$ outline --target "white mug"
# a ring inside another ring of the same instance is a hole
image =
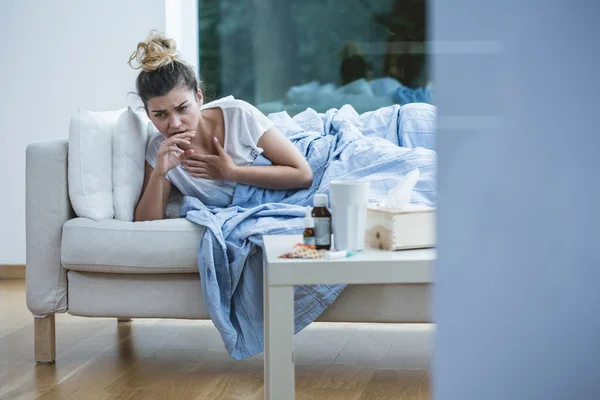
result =
[[[369,181],[332,181],[330,184],[330,193],[332,216],[333,243],[336,250],[363,250],[365,246],[365,235],[366,227],[367,207],[369,195]]]

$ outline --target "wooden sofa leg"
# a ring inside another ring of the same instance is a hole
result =
[[[118,322],[120,323],[124,323],[132,321],[131,320],[131,318],[118,318]]]
[[[35,340],[34,344],[35,350],[35,359],[38,364],[51,364],[55,363],[56,355],[55,324],[55,314],[50,314],[43,318],[34,318],[34,332]]]

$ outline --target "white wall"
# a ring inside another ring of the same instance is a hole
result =
[[[600,169],[600,130],[598,117],[600,108],[600,61],[598,49],[600,3],[592,1],[543,0],[488,2],[477,0],[429,0],[433,7],[433,41],[456,41],[439,44],[436,49],[447,53],[434,56],[434,77],[439,114],[439,248],[434,295],[434,315],[438,324],[434,365],[434,398],[438,400],[509,400],[600,399]]]
[[[135,50],[137,43],[145,38],[151,29],[165,30],[168,22],[173,30],[177,24],[167,20],[166,11],[176,3],[189,3],[189,0],[104,0],[100,1],[60,0],[46,1],[21,0],[3,2],[0,17],[0,36],[2,40],[2,60],[0,64],[0,76],[3,114],[0,130],[0,137],[4,150],[0,160],[2,183],[0,191],[0,264],[25,264],[25,146],[31,141],[68,137],[69,116],[79,107],[94,110],[107,110],[118,109],[136,102],[135,96],[127,94],[135,89],[135,78],[138,73],[127,65],[129,55]],[[185,28],[180,35],[189,34],[197,18],[193,12],[182,12]],[[197,47],[196,33],[192,38],[185,37],[187,49]],[[197,66],[197,54],[188,60]],[[186,56],[192,52],[183,50]]]
[[[166,31],[170,37],[176,40],[179,51],[183,58],[196,67],[197,72],[199,66],[198,13],[198,0],[165,0],[166,16]]]

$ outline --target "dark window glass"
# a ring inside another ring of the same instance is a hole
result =
[[[426,54],[426,0],[199,0],[200,75],[210,89],[207,94],[213,98],[231,95],[252,103],[265,113],[285,111],[293,115],[310,107],[320,112],[350,104],[360,113],[391,105],[422,101],[431,103],[432,85],[430,81]]]

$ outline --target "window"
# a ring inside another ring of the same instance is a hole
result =
[[[208,89],[208,98],[215,98],[232,95],[252,103],[266,114],[284,110],[293,115],[310,107],[320,112],[350,104],[360,113],[391,105],[418,101],[431,102],[431,90],[425,46],[426,38],[426,0],[199,0],[199,41],[200,75]]]

